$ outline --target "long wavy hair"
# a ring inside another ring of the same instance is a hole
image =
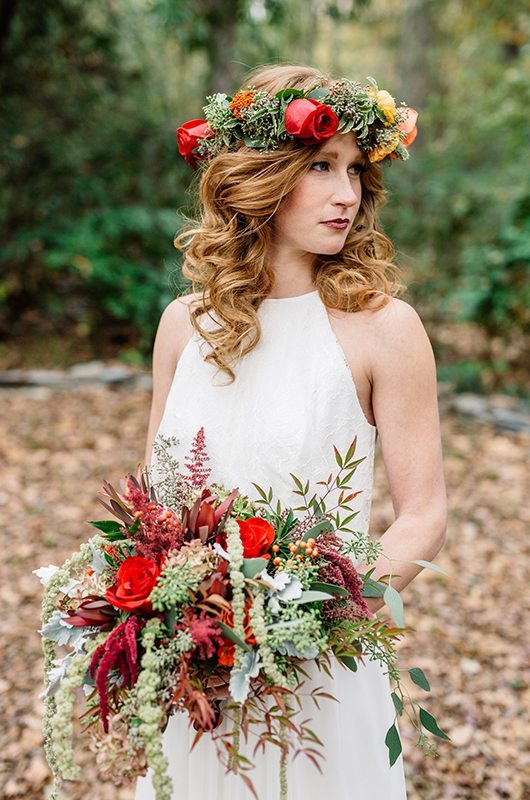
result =
[[[190,316],[193,327],[209,345],[206,361],[214,364],[229,376],[229,383],[235,379],[234,366],[237,360],[252,350],[260,341],[261,331],[257,309],[273,288],[274,272],[266,257],[274,235],[273,220],[279,206],[314,162],[319,146],[310,147],[290,140],[273,151],[263,152],[240,145],[236,151],[219,153],[200,173],[196,216],[175,239],[175,246],[184,252],[183,275],[191,281],[191,292],[200,292],[200,299],[191,304]],[[366,161],[367,170],[361,173],[362,199],[356,218],[341,251],[333,255],[315,255],[313,283],[326,307],[349,312],[378,309],[404,290],[398,267],[392,262],[395,252],[390,240],[379,228],[376,217],[377,210],[386,202],[381,166]],[[308,89],[317,83],[323,74],[311,67],[283,65],[260,68],[249,74],[241,88],[251,85],[273,94],[284,88]],[[334,79],[325,76],[322,86],[333,85]],[[216,323],[204,325],[204,314]]]

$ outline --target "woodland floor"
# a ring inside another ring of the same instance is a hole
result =
[[[445,798],[529,800],[530,796],[530,688],[527,667],[530,661],[528,568],[530,564],[528,467],[530,443],[529,435],[499,433],[482,424],[446,414],[442,421],[450,517],[447,544],[436,560],[449,574],[448,579],[426,569],[404,593],[407,623],[412,628],[399,654],[402,666],[421,666],[430,678],[432,691],[423,702],[452,738],[452,743],[439,741],[439,758],[427,760],[415,746],[414,731],[405,719],[401,723],[410,800],[439,800]],[[95,496],[104,478],[114,482],[142,459],[149,400],[147,391],[88,388],[75,392],[54,392],[44,389],[0,393],[0,486],[2,571],[0,589],[1,668],[0,673],[0,796],[36,800],[50,796],[49,772],[43,756],[40,730],[42,675],[39,625],[41,586],[31,571],[39,566],[61,562],[92,531],[84,522],[98,514]],[[65,796],[73,799],[124,800],[133,796],[131,790],[97,782],[92,754],[85,748],[78,757],[83,767],[83,784],[70,784]],[[372,523],[374,533],[383,531],[393,518],[381,458],[378,453]],[[413,694],[420,699],[421,690],[413,686]]]

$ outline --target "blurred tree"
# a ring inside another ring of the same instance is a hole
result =
[[[236,47],[237,27],[243,16],[247,6],[247,0],[156,0],[152,10],[165,21],[169,35],[173,36],[186,50],[201,50],[206,56],[207,73],[204,90],[206,94],[222,91],[235,84],[239,76],[234,59]]]
[[[131,10],[129,18],[116,3],[109,4],[103,0],[55,0],[43,5],[26,0],[18,0],[4,44],[4,63],[0,70],[2,129],[0,140],[0,215],[2,276],[0,280],[0,327],[11,334],[35,306],[53,322],[67,322],[71,335],[89,333],[96,344],[102,337],[101,309],[115,309],[110,318],[130,318],[131,330],[137,325],[147,343],[158,315],[170,295],[165,259],[173,268],[176,254],[171,245],[178,221],[174,210],[177,201],[170,170],[175,170],[175,144],[156,69],[156,39],[146,48],[138,47],[136,21]],[[94,254],[105,219],[117,230],[107,241],[131,278],[135,262],[153,285],[153,291],[141,291],[133,308],[124,298],[122,311],[116,315],[123,288],[114,263],[107,261],[109,275],[102,280],[102,261],[93,262],[89,255]],[[136,248],[124,247],[124,237],[132,244],[131,220],[151,218],[136,230]],[[68,267],[58,255],[77,240],[79,244]],[[91,229],[95,240],[90,244],[80,231]],[[59,262],[70,273],[67,281],[57,269]],[[151,49],[149,69],[140,60]],[[146,45],[151,31],[141,30]],[[96,220],[89,227],[84,218]]]
[[[46,318],[71,335],[91,334],[94,348],[101,347],[103,338],[135,336],[134,341],[146,351],[162,305],[170,298],[178,264],[171,242],[182,216],[191,211],[190,173],[175,149],[174,128],[185,120],[199,115],[207,93],[234,91],[248,70],[263,63],[315,61],[321,69],[361,79],[369,74],[420,111],[419,132],[409,163],[402,169],[392,164],[385,177],[393,201],[383,209],[383,222],[409,272],[412,298],[431,318],[472,322],[509,344],[527,332],[528,232],[522,220],[528,212],[530,142],[527,110],[530,105],[530,15],[526,0],[405,0],[314,0],[302,5],[296,0],[142,0],[4,0],[0,4],[0,218],[0,330],[6,337]]]

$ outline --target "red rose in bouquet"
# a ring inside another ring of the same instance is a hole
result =
[[[257,517],[252,517],[244,520],[237,520],[238,525],[245,558],[269,557],[267,553],[274,540],[275,534],[273,526],[264,519]]]
[[[161,570],[157,564],[149,559],[137,556],[133,556],[126,559],[121,565],[117,572],[116,583],[107,590],[105,597],[113,606],[131,612],[152,612],[152,607],[148,598],[157,581]]]
[[[284,120],[287,133],[299,139],[306,145],[313,145],[332,136],[336,133],[339,123],[339,119],[332,109],[316,100],[310,98],[293,100],[287,107]]]
[[[205,120],[195,119],[185,123],[177,129],[176,133],[179,152],[190,166],[195,167],[196,163],[199,158],[193,151],[198,145],[201,139],[209,134],[208,124]]]

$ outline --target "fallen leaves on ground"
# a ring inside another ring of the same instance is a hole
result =
[[[527,666],[530,661],[528,569],[530,561],[528,533],[530,519],[528,466],[530,437],[520,434],[501,434],[479,424],[450,416],[443,418],[443,437],[450,512],[447,544],[436,561],[450,576],[446,578],[426,569],[404,592],[407,623],[412,629],[399,651],[402,667],[422,667],[430,679],[432,691],[428,696],[410,682],[411,695],[437,717],[439,724],[452,738],[452,743],[439,741],[439,758],[427,760],[416,747],[414,731],[406,719],[399,722],[405,755],[409,800],[439,800],[445,798],[529,800],[530,794],[530,693]],[[0,709],[4,723],[0,731],[0,792],[3,797],[39,800],[50,795],[50,775],[42,752],[41,715],[42,666],[39,627],[41,586],[30,571],[44,564],[59,563],[94,531],[85,522],[101,516],[95,496],[104,478],[115,482],[142,460],[149,399],[146,391],[85,388],[79,392],[9,391],[0,396],[2,478],[0,485],[2,572],[0,583],[0,634],[1,646]],[[79,754],[84,783],[70,783],[65,795],[74,800],[93,796],[101,800],[131,800],[132,788],[117,788],[98,779],[92,754],[82,749]],[[381,533],[394,518],[381,459],[378,452],[372,522],[372,531]]]

